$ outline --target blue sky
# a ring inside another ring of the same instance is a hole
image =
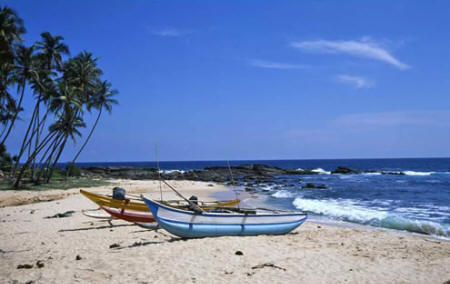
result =
[[[444,1],[31,1],[1,1],[14,8],[24,20],[28,31],[25,37],[27,45],[37,40],[42,31],[63,36],[73,55],[85,49],[97,55],[105,76],[120,93],[117,98],[120,102],[109,116],[104,116],[79,161],[146,161],[155,159],[154,146],[157,142],[160,160],[356,158],[423,157],[450,157],[450,39],[447,35],[450,27],[450,2]],[[12,152],[17,149],[25,123],[30,115],[27,111],[7,145]],[[80,143],[69,146],[61,161],[70,160]],[[95,117],[94,113],[86,120],[91,126]],[[30,110],[30,99],[24,105]]]

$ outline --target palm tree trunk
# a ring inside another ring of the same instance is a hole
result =
[[[40,179],[44,170],[45,166],[43,166],[48,164],[48,162],[47,161],[52,157],[54,152],[57,148],[56,146],[59,142],[59,137],[56,137],[47,148],[47,149],[42,156],[38,164],[39,172],[38,170],[37,175],[34,181],[35,186],[40,184]],[[43,164],[44,160],[46,157],[48,153],[53,147],[53,149],[50,155],[45,163],[46,164]]]
[[[48,176],[47,175],[46,183],[49,183],[53,173],[55,167],[63,151],[68,138],[67,134],[64,138],[64,140],[55,159],[51,168],[50,167],[50,172]]]
[[[18,113],[21,107],[22,101],[24,96],[25,86],[25,80],[23,80],[22,85],[22,90],[18,105],[17,110],[17,111],[14,115],[12,119],[9,127],[7,132],[3,138],[0,144],[4,144],[11,131],[16,120],[18,115]]]
[[[54,154],[55,152],[59,147],[62,141],[63,137],[64,136],[58,136],[55,140],[55,142],[53,146],[50,146],[53,148],[50,154],[45,162],[43,166],[43,171],[44,175],[43,176],[44,180],[47,180],[48,175],[50,171],[50,164],[52,163]]]
[[[17,159],[15,164],[12,170],[11,170],[9,178],[12,180],[14,176],[20,162],[20,160],[22,156],[25,151],[27,146],[31,143],[31,139],[27,141],[28,136],[30,131],[33,124],[34,119],[36,114],[36,106],[34,110],[34,111],[26,132],[24,137],[22,143],[19,153],[17,156]],[[33,136],[34,135],[30,136],[33,137]]]
[[[34,149],[36,149],[38,145],[39,141],[39,134],[40,128],[39,130],[40,120],[39,122],[40,114],[40,104],[41,98],[40,94],[38,100],[37,105],[37,109],[36,116],[33,133],[37,134],[36,135],[35,138],[35,142]],[[35,173],[36,162],[36,158],[35,158],[32,163],[31,169],[32,169],[31,177],[32,181],[34,181]],[[31,148],[31,144],[30,142],[30,146]]]
[[[83,150],[87,144],[93,133],[97,125],[102,113],[103,105],[101,105],[99,111],[98,115],[94,124],[88,136],[84,142],[82,146],[78,152],[75,156],[71,163],[72,163],[73,166],[76,160]],[[67,169],[66,174],[66,179],[67,177],[69,172]]]
[[[43,140],[38,148],[31,156],[22,167],[13,185],[13,187],[18,188],[20,184],[22,178],[25,171],[28,167],[29,165],[32,161],[39,153],[45,146],[54,136],[57,133],[55,132],[47,134],[47,135]]]

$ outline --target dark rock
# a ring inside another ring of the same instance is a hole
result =
[[[330,173],[333,174],[360,174],[361,172],[361,171],[354,169],[349,168],[341,166],[338,166],[335,170]]]
[[[306,185],[301,188],[308,189],[326,189],[327,187],[326,185],[320,184],[316,185],[312,183],[307,183]]]
[[[77,260],[77,261],[82,259],[80,255],[77,255],[75,259]]]
[[[265,263],[251,267],[251,269],[260,269],[265,267],[269,267],[279,269],[285,271],[286,271],[286,268],[281,267],[276,265],[272,263]]]
[[[105,178],[147,179],[158,179],[159,177],[157,170],[152,168],[115,167],[87,167],[81,169],[83,175],[88,176],[99,176]],[[201,181],[208,181],[223,182],[231,180],[230,169],[224,166],[217,166],[213,167],[207,167],[203,170],[196,170],[185,172],[174,171],[169,173],[162,173],[161,178],[169,180],[178,180],[183,179]],[[232,175],[238,180],[252,180],[270,177],[277,175],[290,174],[287,170],[260,164],[250,164],[231,167]]]
[[[243,252],[241,251],[237,251],[236,250],[235,255],[242,256],[243,254]]]
[[[61,218],[68,217],[72,216],[73,213],[75,213],[75,211],[67,211],[63,213],[58,213],[54,215],[45,217],[43,217],[49,219],[52,218]]]
[[[394,172],[382,171],[381,174],[386,175],[405,175],[405,173],[401,172]]]
[[[17,266],[17,269],[29,269],[33,268],[33,265],[31,264],[21,264]]]
[[[320,174],[317,172],[305,169],[289,169],[291,170],[286,170],[286,174],[295,175],[315,175]]]
[[[36,266],[39,268],[43,268],[44,266],[44,262],[40,260],[39,259],[36,263]]]
[[[120,247],[120,244],[116,243],[112,244],[108,247],[111,248],[116,248]]]

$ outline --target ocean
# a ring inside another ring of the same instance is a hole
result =
[[[406,231],[436,236],[442,238],[450,239],[450,158],[410,158],[406,159],[345,159],[323,160],[252,160],[230,161],[230,165],[253,164],[263,164],[288,169],[312,169],[320,174],[314,175],[299,175],[277,176],[270,182],[259,184],[256,188],[256,197],[245,202],[254,206],[262,206],[281,209],[308,211],[312,219],[326,220],[332,222],[346,222]],[[227,166],[227,161],[172,161],[159,163],[162,170],[183,170],[202,169],[208,166]],[[373,173],[342,175],[329,174],[338,166],[343,166],[363,170],[385,171],[402,173],[402,175],[383,175],[379,173]],[[156,167],[156,162],[118,162],[114,163],[79,163],[80,166],[117,166]],[[303,189],[306,183],[310,183],[326,186],[326,189]],[[233,188],[238,192],[244,190],[244,185]]]

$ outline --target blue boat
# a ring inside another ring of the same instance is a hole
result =
[[[248,236],[265,234],[268,235],[280,235],[285,234],[293,230],[302,224],[307,218],[307,213],[253,210],[249,210],[243,213],[221,210],[211,211],[198,213],[186,210],[170,207],[159,202],[143,198],[155,218],[160,226],[169,232],[177,236],[185,238],[215,237],[222,236]]]

